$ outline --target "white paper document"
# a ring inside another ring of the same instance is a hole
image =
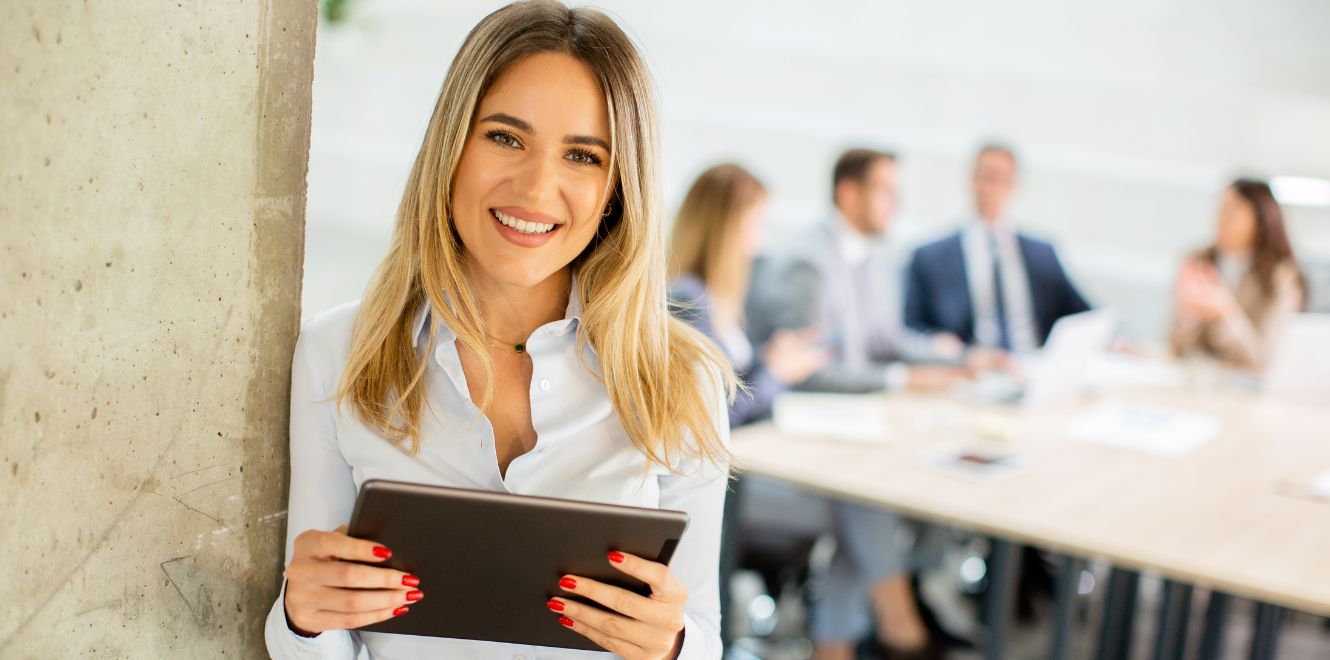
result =
[[[1126,402],[1103,402],[1070,419],[1063,430],[1072,438],[1081,441],[1124,448],[1158,455],[1174,457],[1185,455],[1213,439],[1221,429],[1221,421],[1213,416],[1168,407]]]
[[[890,432],[885,403],[881,396],[796,392],[779,395],[774,402],[773,421],[780,431],[787,434],[864,442],[885,442]]]
[[[1325,499],[1330,500],[1330,470],[1327,470],[1314,477],[1311,482],[1310,487],[1310,492],[1315,496]]]

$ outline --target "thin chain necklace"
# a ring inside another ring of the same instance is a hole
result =
[[[520,354],[525,352],[526,347],[524,342],[515,343],[509,342],[487,334],[487,337],[493,341],[491,342],[498,342],[497,345],[510,346],[515,350],[515,352]],[[492,346],[496,344],[492,344]]]

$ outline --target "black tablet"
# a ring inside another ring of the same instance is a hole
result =
[[[411,605],[407,614],[358,629],[364,631],[480,640],[592,650],[604,650],[579,634],[562,626],[545,605],[551,596],[589,602],[557,588],[561,576],[574,573],[648,595],[647,585],[609,566],[606,553],[616,549],[667,565],[689,521],[683,512],[371,479],[362,484],[348,529],[349,536],[371,540],[392,549],[391,559],[369,565],[386,566],[419,576],[426,597]]]

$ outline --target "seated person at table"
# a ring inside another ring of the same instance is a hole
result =
[[[977,154],[972,181],[977,215],[959,231],[916,249],[909,265],[904,318],[906,326],[925,333],[948,332],[967,344],[1002,351],[1027,352],[1043,346],[1054,323],[1061,317],[1090,309],[1064,271],[1051,245],[1018,232],[1005,212],[1017,185],[1017,161],[1013,151],[1001,145],[986,145]]]
[[[743,330],[743,307],[748,287],[752,260],[756,251],[766,211],[767,191],[753,175],[735,164],[721,164],[704,171],[689,189],[676,217],[671,242],[671,311],[718,343],[748,390],[739,392],[729,409],[731,426],[738,426],[769,416],[775,396],[793,384],[803,381],[827,361],[826,351],[815,344],[810,330],[779,330],[756,351]]]
[[[806,390],[864,393],[889,389],[945,389],[965,373],[960,368],[927,364],[907,366],[906,362],[959,358],[963,346],[953,338],[932,338],[908,331],[899,323],[896,270],[890,265],[882,239],[896,205],[896,159],[891,153],[856,148],[840,156],[833,173],[834,216],[796,238],[786,251],[764,261],[763,274],[755,277],[746,307],[750,338],[759,343],[784,330],[819,329],[830,350],[830,361],[795,387]],[[939,630],[930,630],[916,605],[910,575],[933,557],[936,534],[911,535],[911,525],[894,513],[844,501],[829,501],[764,479],[745,478],[745,503],[740,517],[757,519],[763,510],[779,512],[780,522],[794,529],[819,514],[814,504],[821,502],[821,523],[834,529],[839,547],[812,612],[811,631],[818,660],[852,659],[855,643],[876,624],[875,644],[883,658],[933,657],[943,640]]]
[[[1177,278],[1170,342],[1177,355],[1204,354],[1237,368],[1256,371],[1263,367],[1288,320],[1300,310],[1306,296],[1306,288],[1284,227],[1282,211],[1267,184],[1242,178],[1225,189],[1219,207],[1214,244],[1186,258]]]
[[[746,306],[750,338],[762,342],[784,329],[816,328],[831,351],[831,359],[812,376],[795,386],[799,390],[856,393],[907,388],[925,390],[944,390],[965,373],[958,368],[926,363],[954,361],[962,357],[963,345],[948,332],[930,336],[909,330],[901,323],[899,311],[899,278],[885,240],[888,224],[896,208],[896,157],[890,153],[856,148],[841,155],[833,174],[834,216],[795,236],[792,241],[760,259]]]

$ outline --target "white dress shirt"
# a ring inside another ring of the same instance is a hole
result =
[[[838,210],[833,220],[838,247],[846,265],[851,272],[862,269],[876,250],[884,250],[885,246],[881,239],[871,239],[862,233]],[[897,360],[891,362],[885,367],[883,388],[893,391],[900,391],[908,385],[910,378],[910,366],[903,361]],[[893,297],[884,297],[877,309],[860,308],[856,305],[851,305],[851,313],[856,315],[869,314],[882,314],[889,310],[899,309],[898,301]],[[862,321],[854,321],[846,325],[862,325]],[[889,323],[900,325],[894,317]]]
[[[429,398],[421,419],[421,448],[418,456],[383,439],[348,410],[338,411],[331,399],[349,355],[352,325],[360,303],[347,304],[314,318],[303,326],[293,358],[290,430],[291,480],[284,564],[290,565],[295,537],[309,529],[330,530],[348,522],[360,485],[372,478],[686,511],[691,520],[670,565],[688,591],[681,659],[712,660],[720,657],[718,571],[721,518],[728,473],[726,467],[680,460],[677,474],[654,464],[643,480],[647,459],[627,438],[600,378],[598,359],[590,347],[580,356],[576,343],[580,306],[574,292],[563,319],[540,326],[525,345],[532,362],[530,405],[537,442],[531,451],[514,459],[503,477],[498,467],[492,426],[471,400],[453,332],[442,324],[424,377]],[[265,622],[267,650],[277,659],[320,658],[332,660],[446,658],[450,660],[560,660],[610,657],[607,653],[491,642],[341,630],[326,631],[310,639],[297,635],[287,627],[284,606],[285,583]],[[713,415],[722,440],[729,442],[725,397],[717,391]],[[414,323],[418,351],[427,345],[429,313],[421,309]],[[450,598],[447,584],[420,585],[430,598]],[[557,615],[551,613],[550,626],[559,626]]]
[[[1007,331],[1011,352],[1032,352],[1038,348],[1030,289],[1024,262],[1015,233],[1001,220],[991,223],[976,219],[967,224],[962,233],[962,247],[965,257],[967,279],[974,316],[974,335],[976,343],[982,346],[995,347],[1000,344],[1001,330],[998,318],[993,281],[994,266],[991,245],[996,244],[1002,278],[1004,307],[1008,325]]]
[[[853,269],[859,267],[868,260],[873,246],[869,238],[865,236],[841,213],[838,211],[834,213],[833,225],[837,239],[837,244],[846,265]]]

